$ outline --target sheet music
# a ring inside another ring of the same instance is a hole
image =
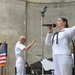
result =
[[[46,72],[47,71],[51,69],[55,69],[53,67],[53,62],[50,61],[46,59],[43,59],[41,62],[42,65]]]

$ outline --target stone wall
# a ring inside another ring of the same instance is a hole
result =
[[[8,51],[7,61],[7,65],[8,66],[4,67],[4,75],[6,70],[6,75],[14,75],[15,69],[14,71],[15,63],[15,55],[14,51],[15,45],[21,35],[25,35],[26,31],[26,26],[25,22],[26,24],[25,15],[26,17],[25,12],[25,7],[26,3],[24,2],[19,1],[21,2],[17,1],[19,2],[15,1],[17,2],[6,1],[8,2],[4,1],[0,1],[0,42],[2,42],[5,38],[4,37],[6,36],[6,41],[8,45],[8,49],[7,53]]]
[[[27,52],[27,61],[28,59],[29,63],[32,63],[41,59],[41,57],[37,57],[37,55],[42,54],[41,45],[41,13],[40,13],[45,6],[47,6],[48,7],[46,12],[45,15],[44,19],[44,23],[48,23],[53,22],[51,23],[56,23],[57,18],[60,17],[66,17],[68,19],[70,27],[71,26],[75,24],[74,21],[75,16],[74,12],[75,6],[74,8],[75,4],[75,3],[64,3],[60,4],[62,3],[47,4],[38,4],[28,3],[27,6],[27,42],[28,40],[27,44],[29,44],[31,41],[31,39],[36,39],[36,44],[28,51]],[[44,57],[47,58],[52,57],[52,52],[51,47],[46,46],[44,41]],[[43,27],[44,33],[43,38],[45,41],[46,34],[48,30],[47,27]],[[53,29],[56,30],[56,28]]]
[[[15,68],[14,70],[15,64],[15,60],[16,62],[14,50],[15,45],[18,40],[18,39],[21,35],[25,35],[27,38],[26,44],[24,45],[26,45],[30,44],[33,39],[37,40],[36,41],[36,44],[31,47],[33,48],[31,48],[25,53],[25,57],[26,59],[29,63],[30,64],[35,62],[41,60],[42,57],[37,56],[40,55],[42,55],[41,44],[41,13],[42,9],[46,6],[48,7],[46,12],[45,15],[44,19],[44,23],[48,23],[53,22],[51,23],[56,23],[57,18],[61,16],[64,17],[66,17],[68,19],[70,27],[71,26],[73,26],[75,21],[75,2],[74,2],[75,0],[47,0],[49,1],[45,0],[38,0],[38,3],[37,0],[26,0],[28,1],[24,0],[0,0],[0,42],[1,42],[5,39],[4,36],[6,36],[8,46],[8,50],[7,65],[8,66],[4,67],[4,75],[15,75]],[[44,54],[44,58],[48,58],[52,57],[52,50],[50,46],[46,46],[45,43],[46,42],[43,42],[44,48],[43,46],[44,50],[43,48]],[[48,28],[47,27],[43,27],[43,31],[44,35],[43,36],[43,40],[45,40],[46,34],[48,30]],[[54,31],[58,30],[56,29],[58,28],[54,28]],[[0,69],[1,71],[1,67]]]

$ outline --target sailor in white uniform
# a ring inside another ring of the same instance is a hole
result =
[[[26,40],[25,36],[21,36],[19,39],[19,40],[16,45],[15,48],[16,61],[16,63],[17,75],[26,75],[25,68],[25,61],[23,53],[24,53],[24,50],[28,50],[35,42],[35,40],[33,40],[31,44],[27,46],[24,46],[24,44]]]
[[[49,28],[49,32],[47,34],[45,41],[47,45],[51,45],[52,46],[53,56],[53,62],[55,73],[55,75],[72,75],[72,71],[73,63],[71,53],[70,46],[70,42],[72,39],[72,38],[75,34],[75,26],[74,26],[70,28],[68,28],[68,22],[66,18],[63,18],[61,17],[57,19],[57,24],[56,22],[57,27],[59,30],[59,31],[53,34],[53,27],[51,26],[47,27]]]

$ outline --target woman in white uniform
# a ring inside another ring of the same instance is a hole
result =
[[[63,18],[61,17],[57,19],[57,21],[56,25],[59,30],[59,31],[53,34],[53,27],[51,26],[47,27],[49,28],[49,32],[47,33],[46,40],[45,41],[47,45],[51,45],[52,46],[53,54],[53,61],[55,73],[55,75],[72,75],[72,71],[73,63],[71,54],[70,45],[70,41],[72,41],[72,38],[75,34],[75,26],[74,26],[70,28],[68,28],[68,22],[66,18]]]
[[[28,50],[35,42],[35,40],[33,40],[31,44],[27,46],[24,46],[24,44],[26,40],[27,39],[23,36],[21,36],[15,47],[15,51],[16,59],[16,63],[17,75],[26,75],[25,66],[25,61],[23,53],[24,53],[24,50]]]

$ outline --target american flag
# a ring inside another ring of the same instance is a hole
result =
[[[2,43],[4,44],[0,47],[0,66],[5,66],[6,64],[6,53],[7,47],[6,43]]]

